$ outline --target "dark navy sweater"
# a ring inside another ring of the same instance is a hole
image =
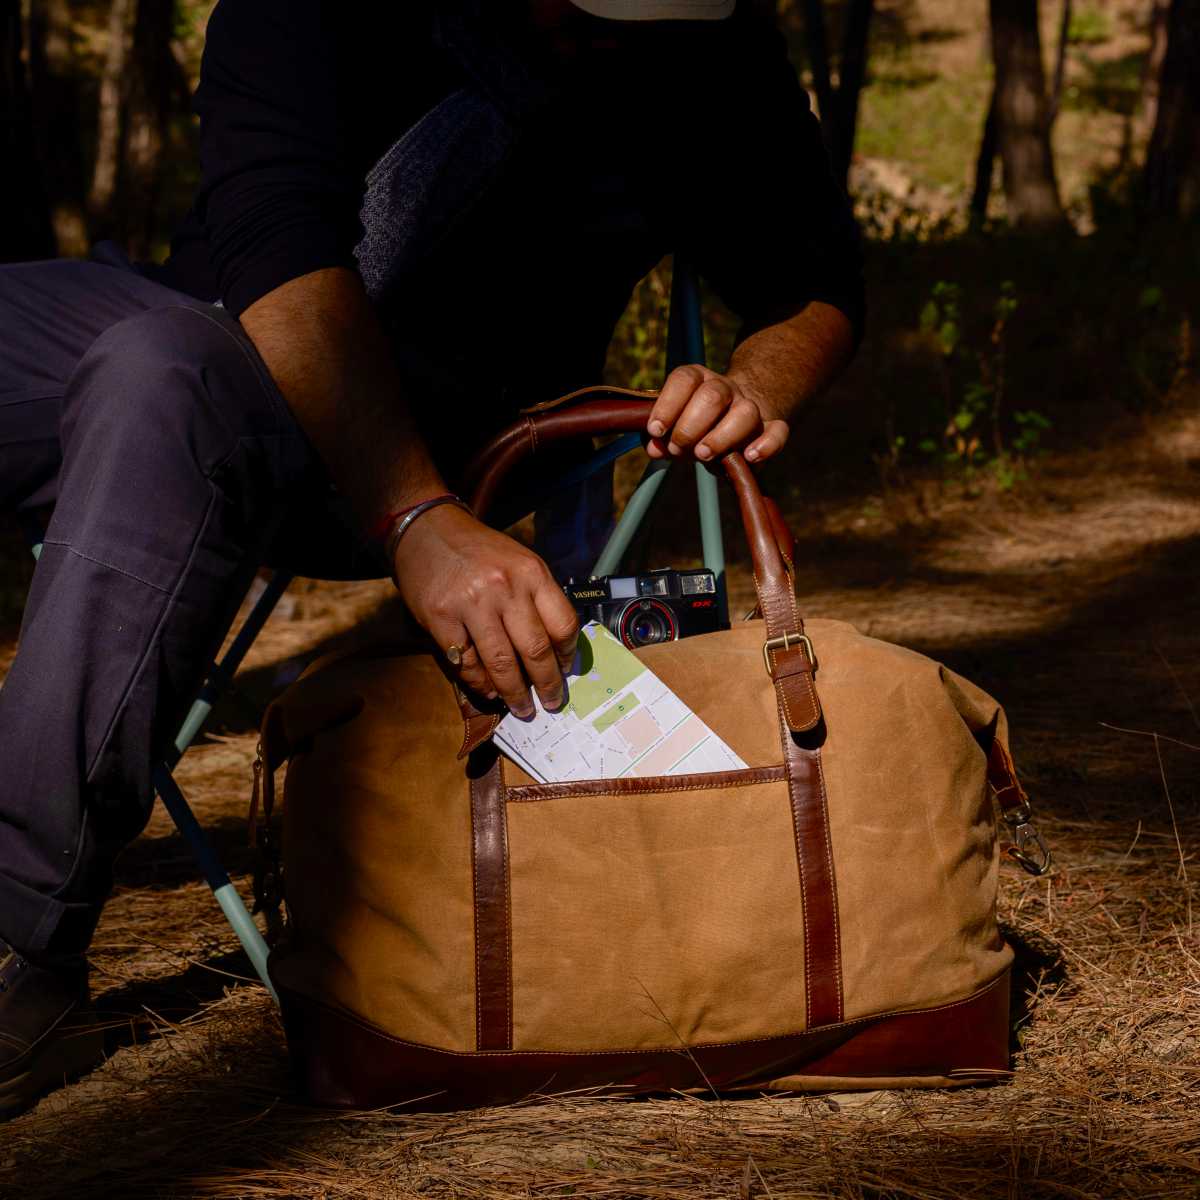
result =
[[[235,315],[285,281],[326,266],[354,267],[365,178],[374,162],[435,103],[470,80],[496,87],[504,104],[504,72],[493,72],[488,45],[499,45],[537,79],[542,101],[513,115],[521,136],[499,177],[416,269],[388,321],[413,358],[403,364],[430,398],[482,388],[490,402],[510,392],[519,401],[598,380],[611,331],[637,281],[667,252],[682,251],[749,328],[782,319],[815,298],[834,304],[861,327],[863,305],[858,236],[844,195],[831,177],[816,123],[779,37],[743,6],[729,21],[662,23],[662,32],[624,49],[598,52],[565,69],[537,56],[511,16],[512,0],[480,6],[493,26],[480,41],[484,62],[436,37],[432,0],[373,5],[334,0],[219,0],[210,21],[196,105],[201,121],[201,178],[195,204],[163,270],[164,281],[196,296],[221,299]]]

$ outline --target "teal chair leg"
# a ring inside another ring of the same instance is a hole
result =
[[[677,257],[674,264],[668,328],[667,371],[683,363],[707,363],[698,278],[689,263]],[[649,512],[672,464],[663,460],[654,460],[649,464],[591,572],[596,576],[609,575],[617,571],[631,541]],[[696,462],[695,473],[704,565],[714,573],[722,625],[728,628],[729,620],[725,573],[725,562],[717,478],[706,466]]]
[[[236,635],[228,651],[211,669],[199,696],[192,706],[173,744],[169,758],[155,769],[153,776],[155,789],[184,839],[256,972],[277,1003],[278,998],[267,973],[268,946],[173,777],[172,768],[199,733],[217,698],[225,690],[292,577],[284,572],[276,572]],[[40,558],[42,547],[42,532],[29,522],[24,529],[35,559]]]
[[[158,766],[154,774],[155,788],[177,827],[187,842],[218,903],[268,992],[279,1001],[267,972],[268,946],[207,838],[171,773],[173,767],[198,735],[216,701],[232,680],[243,660],[292,578],[288,573],[276,571],[239,630],[225,655],[216,662],[174,741],[168,760]]]
[[[278,997],[267,973],[268,945],[225,870],[167,766],[162,763],[154,773],[155,788],[179,830],[187,842],[217,902],[243,947],[253,967],[271,996],[278,1002]]]

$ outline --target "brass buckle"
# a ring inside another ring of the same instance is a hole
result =
[[[789,632],[766,640],[763,646],[763,652],[764,666],[769,677],[774,678],[770,650],[785,650],[794,645],[802,646],[809,662],[815,671],[817,664],[811,641],[806,634]]]

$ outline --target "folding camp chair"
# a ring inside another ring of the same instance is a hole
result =
[[[213,664],[166,757],[153,772],[155,789],[189,847],[216,900],[267,990],[278,1000],[267,972],[268,945],[174,778],[172,770],[199,734],[218,699],[226,689],[294,576],[275,570],[224,654]],[[698,282],[690,266],[677,260],[674,268],[668,329],[667,371],[684,362],[705,363],[705,349]],[[652,460],[628,501],[591,574],[613,574],[649,511],[671,467],[669,460]],[[704,563],[715,575],[722,623],[728,625],[724,556],[716,477],[698,462],[695,471]],[[536,508],[550,495],[576,485],[641,444],[640,435],[627,434],[604,446],[583,464],[563,474],[544,494],[523,496],[504,525]],[[41,553],[41,533],[27,522],[26,530],[36,558]]]

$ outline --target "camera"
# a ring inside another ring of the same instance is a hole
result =
[[[563,590],[578,612],[582,621],[594,620],[603,625],[629,648],[637,648],[722,629],[715,574],[707,569],[677,570],[665,568],[638,575],[595,577],[581,583],[569,580]]]

